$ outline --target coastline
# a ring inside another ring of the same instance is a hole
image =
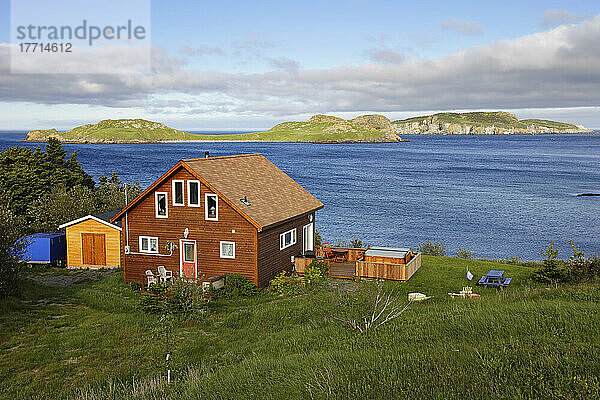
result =
[[[341,140],[323,141],[309,141],[287,140],[167,140],[145,141],[92,141],[84,140],[80,141],[76,140],[60,140],[61,143],[72,144],[158,144],[181,143],[293,143],[328,144],[344,144],[377,143],[395,143],[410,142],[410,140],[404,140],[372,141],[351,140],[345,141]],[[45,143],[47,140],[28,140],[24,139],[19,142],[28,143]]]
[[[390,140],[335,140],[327,141],[277,140],[262,140],[258,139],[248,140],[232,140],[222,139],[208,140],[204,139],[174,140],[151,140],[147,141],[135,140],[118,140],[114,141],[100,140],[70,140],[59,139],[60,143],[73,144],[146,144],[181,143],[301,143],[324,144],[349,144],[372,143],[395,143],[410,142],[410,139]],[[600,130],[591,130],[583,132],[554,132],[532,133],[489,134],[464,134],[442,133],[432,133],[404,134],[407,136],[454,136],[458,137],[475,136],[528,136],[551,135],[575,135],[598,134]],[[19,141],[25,143],[45,143],[47,138],[43,139],[29,140],[26,138]]]

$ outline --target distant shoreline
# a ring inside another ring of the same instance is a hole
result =
[[[68,140],[60,140],[61,143],[72,144],[157,144],[180,143],[299,143],[322,144],[349,144],[382,143],[397,143],[410,142],[410,139],[377,141],[345,140],[319,141],[277,140],[262,140],[258,139],[250,140],[238,140],[216,139],[212,140],[200,139],[191,139],[187,140],[165,140],[143,141],[136,140],[128,141]],[[574,136],[579,135],[596,134],[600,134],[600,130],[593,130],[592,132],[570,133],[561,132],[543,133],[523,133],[501,134],[449,134],[445,133],[429,134],[409,134],[405,136],[442,136],[465,137],[480,137],[484,136],[503,137],[511,136],[570,135]],[[27,140],[26,138],[19,141],[25,143],[46,143],[48,140]],[[21,132],[12,132],[16,134]],[[216,137],[221,134],[215,134]]]
[[[65,140],[61,140],[61,143],[70,144],[150,144],[186,143],[294,143],[325,144],[349,144],[382,143],[395,143],[410,142],[410,140],[378,141],[327,141],[312,141],[260,140],[197,140],[192,139],[188,140],[168,140],[146,141],[87,141]],[[28,140],[24,139],[19,142],[28,143],[46,143],[48,140]]]

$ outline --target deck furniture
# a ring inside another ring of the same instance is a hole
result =
[[[400,249],[383,247],[359,248],[353,248],[331,247],[327,241],[318,249],[319,259],[325,261],[329,266],[329,276],[333,277],[354,279],[359,278],[387,279],[403,281],[407,281],[421,267],[421,254],[407,249]],[[316,259],[299,255],[294,258],[294,265],[296,273],[303,274],[306,267]]]
[[[342,263],[347,261],[347,256],[349,251],[348,249],[340,248],[332,248],[331,250],[333,254],[333,261]]]
[[[326,243],[322,243],[322,248],[323,256],[324,260],[331,260],[335,258],[335,256],[333,252],[331,247],[330,242],[324,242]]]
[[[508,278],[504,276],[504,271],[490,270],[487,275],[483,276],[478,282],[477,285],[482,285],[486,287],[490,286],[493,287],[498,287],[502,288],[508,286],[513,278]]]
[[[158,274],[160,283],[161,283],[169,281],[173,282],[173,275],[172,271],[168,271],[164,266],[158,266]]]
[[[157,282],[157,280],[155,276],[151,270],[146,270],[145,274],[147,281],[147,286],[149,286],[152,284],[156,284]]]

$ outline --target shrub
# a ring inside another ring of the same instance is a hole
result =
[[[316,247],[317,247],[321,246],[322,242],[322,237],[319,231],[315,228],[314,239],[314,243]]]
[[[308,284],[312,284],[319,283],[323,282],[326,278],[329,267],[326,262],[314,260],[310,265],[305,268],[304,274],[304,278]]]
[[[440,242],[423,241],[417,245],[417,250],[424,255],[441,256],[446,256],[448,250],[447,249],[444,243]]]
[[[570,256],[568,264],[572,280],[580,281],[593,279],[598,276],[600,276],[600,260],[599,253],[586,258],[585,253],[579,246],[575,245],[573,240],[569,240],[572,251],[572,255]]]
[[[131,289],[134,291],[141,291],[142,287],[142,284],[136,281],[131,281],[130,284]]]
[[[172,297],[167,298],[168,311],[186,320],[200,320],[204,318],[206,314],[206,305],[207,301],[204,294],[203,288],[194,282],[187,282],[180,279],[174,279],[173,283],[171,287]]]
[[[364,244],[363,245],[363,241],[357,238],[355,238],[350,241],[350,247],[353,248],[362,248]]]
[[[302,293],[304,290],[306,285],[305,280],[297,276],[287,275],[285,271],[283,271],[275,277],[270,283],[270,287],[280,295],[294,295]]]
[[[472,259],[473,255],[473,251],[469,251],[460,247],[459,246],[456,250],[456,254],[455,252],[457,258],[468,259]]]
[[[552,240],[549,245],[540,252],[544,257],[542,261],[542,266],[534,273],[534,279],[547,284],[551,283],[566,282],[569,278],[569,274],[564,262],[558,259],[558,251],[554,247]]]
[[[241,297],[246,297],[255,295],[259,293],[260,289],[252,282],[247,279],[244,275],[237,273],[229,273],[231,274],[226,274],[225,279],[226,284],[222,289],[218,291],[216,297],[230,298]]]
[[[141,299],[141,307],[146,312],[154,314],[170,314],[180,319],[187,320],[201,320],[206,314],[206,301],[201,287],[194,282],[187,282],[180,279],[176,279],[171,283],[152,284],[147,290],[147,294],[144,294]]]
[[[19,261],[23,255],[28,244],[23,240],[19,240],[24,230],[24,224],[22,218],[18,217],[10,208],[10,199],[5,195],[0,193],[0,298],[18,293],[21,287],[21,281],[22,263]]]

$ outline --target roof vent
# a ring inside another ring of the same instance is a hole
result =
[[[244,204],[244,205],[249,206],[252,204],[248,201],[246,196],[243,196],[245,197],[239,200]]]
[[[205,158],[209,158],[209,151],[205,151]]]

